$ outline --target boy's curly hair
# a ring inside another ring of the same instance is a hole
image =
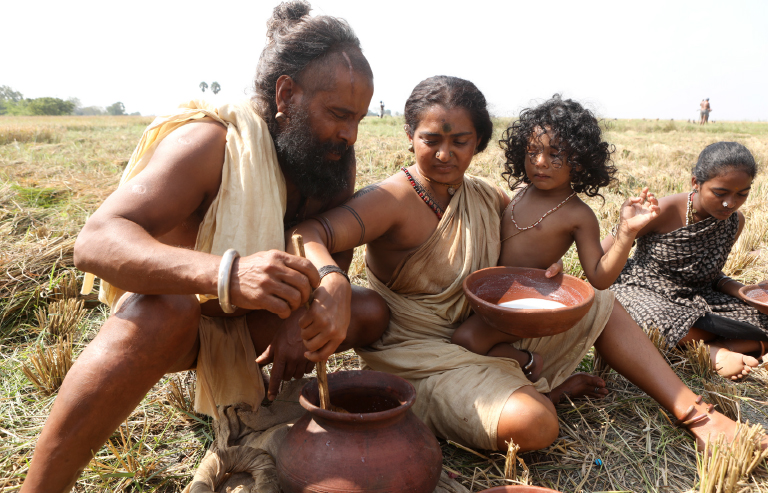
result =
[[[505,170],[502,174],[513,190],[520,183],[532,183],[525,173],[525,162],[528,145],[537,128],[545,130],[552,142],[557,142],[562,148],[570,168],[571,183],[573,190],[591,197],[600,196],[599,189],[609,185],[615,181],[614,175],[618,171],[612,162],[611,155],[615,150],[614,146],[603,141],[599,122],[593,113],[572,99],[562,100],[561,94],[555,94],[552,98],[535,107],[523,110],[518,118],[503,134],[499,143],[506,157]]]

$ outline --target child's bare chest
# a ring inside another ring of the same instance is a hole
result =
[[[501,251],[498,265],[524,267],[532,267],[545,269],[560,259],[574,242],[573,231],[573,226],[567,219],[567,215],[561,213],[563,217],[548,217],[537,224],[526,229],[527,225],[523,225],[518,221],[519,228],[514,224],[508,212],[501,220]]]

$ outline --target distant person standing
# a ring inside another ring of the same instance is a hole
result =
[[[701,101],[700,106],[700,124],[703,125],[708,123],[708,119],[711,108],[709,101],[709,97]]]
[[[384,105],[383,101],[380,101],[380,105],[379,118],[383,118],[384,114]]]

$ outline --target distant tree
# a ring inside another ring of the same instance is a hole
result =
[[[200,88],[202,92],[206,92],[204,91],[208,88],[208,84],[204,81],[199,84],[199,88]]]
[[[124,115],[125,113],[125,107],[122,102],[117,102],[107,107],[106,110],[109,115],[113,115],[115,116],[120,115]]]
[[[141,113],[139,112],[134,112],[129,114],[132,116],[141,116]]]
[[[214,81],[213,83],[212,81],[210,88],[213,93],[216,94],[221,90],[221,87],[218,82]]]
[[[2,85],[0,88],[0,115],[11,113],[13,114],[14,110],[18,111],[16,104],[23,100],[23,95],[19,92],[15,91],[8,86]]]
[[[8,101],[16,103],[24,99],[22,94],[14,90],[8,86],[2,85],[0,88],[0,100]]]
[[[70,101],[65,101],[59,98],[45,97],[28,100],[27,107],[31,115],[68,115],[72,113],[75,107],[74,103]]]
[[[88,116],[99,115],[103,115],[107,114],[105,109],[103,107],[95,106],[85,107],[76,109],[76,114],[81,115]]]

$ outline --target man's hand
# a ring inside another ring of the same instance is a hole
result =
[[[255,361],[260,365],[272,364],[267,395],[270,400],[274,400],[279,391],[281,380],[289,381],[292,377],[298,379],[311,372],[315,364],[304,357],[305,347],[302,340],[298,320],[307,311],[302,308],[292,313],[285,322],[284,326],[276,332],[269,346]]]
[[[635,235],[659,215],[660,210],[658,202],[653,193],[650,193],[647,187],[641,190],[639,196],[629,198],[622,204],[620,222],[623,223],[631,234]]]
[[[344,341],[350,323],[351,297],[351,285],[344,277],[338,274],[332,273],[324,277],[320,286],[314,293],[314,300],[309,310],[298,320],[301,328],[301,336],[308,351],[304,355],[308,360],[316,362],[326,360],[338,347]]]
[[[309,299],[311,288],[319,286],[320,281],[318,272],[309,260],[276,250],[270,250],[237,259],[234,263],[230,289],[232,303],[238,307],[253,310],[263,309],[276,314],[283,319],[287,318],[304,303]]]

